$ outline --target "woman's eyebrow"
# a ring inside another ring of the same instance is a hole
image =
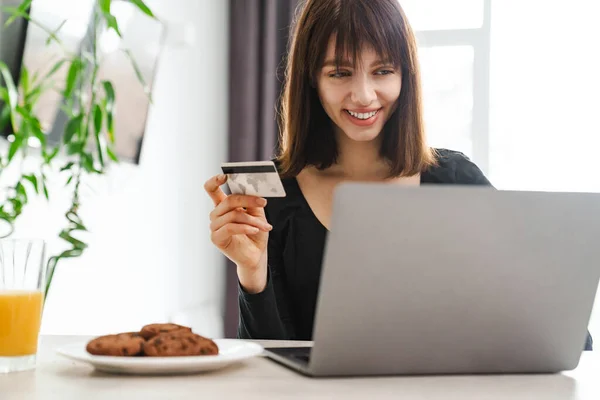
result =
[[[323,68],[328,67],[351,67],[353,66],[351,62],[349,61],[343,61],[339,64],[334,60],[328,60],[323,63]],[[372,68],[376,66],[385,65],[390,65],[394,63],[390,60],[381,59],[379,60],[375,60],[375,61],[371,63],[370,67]]]

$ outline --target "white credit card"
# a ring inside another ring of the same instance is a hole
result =
[[[232,194],[239,194],[252,195],[265,198],[272,197],[285,197],[286,193],[275,165],[272,161],[257,161],[253,162],[238,162],[222,163],[221,168],[224,174],[228,176],[227,183]]]

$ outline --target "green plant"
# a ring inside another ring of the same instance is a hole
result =
[[[67,51],[59,39],[58,35],[65,22],[52,30],[31,18],[30,11],[32,0],[23,0],[18,7],[3,8],[10,16],[5,25],[9,25],[19,18],[25,18],[32,24],[42,28],[48,35],[46,44],[56,43],[60,45],[63,54],[45,73],[36,70],[32,75],[25,64],[22,69],[18,87],[16,86],[5,63],[0,62],[0,73],[3,83],[0,89],[0,99],[4,102],[0,111],[0,128],[4,129],[9,123],[13,133],[6,154],[0,154],[0,174],[10,166],[29,157],[39,161],[33,170],[21,171],[14,184],[7,188],[5,197],[0,204],[0,219],[11,225],[11,231],[31,196],[43,195],[49,200],[48,172],[57,169],[66,177],[66,186],[71,192],[71,205],[66,213],[67,225],[58,236],[68,243],[69,248],[48,258],[47,272],[48,277],[44,295],[45,300],[49,292],[57,263],[62,259],[78,257],[84,252],[88,245],[73,235],[87,230],[78,213],[80,205],[80,185],[85,174],[104,174],[109,163],[118,161],[114,151],[115,136],[114,121],[117,94],[110,80],[99,80],[99,71],[102,61],[98,48],[98,40],[103,31],[112,30],[121,37],[117,19],[111,12],[111,0],[95,0],[93,15],[93,33],[90,43],[90,50],[75,54]],[[51,90],[58,91],[64,99],[63,110],[69,119],[65,127],[61,142],[53,146],[48,145],[47,136],[37,115],[36,105],[42,95]],[[128,0],[149,17],[156,18],[143,0]],[[142,75],[130,52],[124,49],[141,84],[146,86]],[[55,79],[59,69],[68,67],[65,80]]]

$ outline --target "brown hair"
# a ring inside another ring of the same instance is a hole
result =
[[[281,132],[281,147],[278,159],[282,176],[289,177],[296,176],[305,166],[312,165],[320,169],[327,168],[337,161],[338,151],[332,124],[321,104],[316,87],[316,76],[322,66],[330,38],[335,35],[336,43],[335,58],[338,65],[349,56],[354,61],[365,44],[371,46],[382,59],[390,61],[402,73],[402,86],[396,109],[384,126],[380,155],[390,163],[390,176],[411,176],[423,171],[435,163],[434,151],[426,145],[424,130],[419,64],[415,37],[398,0],[306,0],[296,18],[295,26],[292,32],[280,118]]]

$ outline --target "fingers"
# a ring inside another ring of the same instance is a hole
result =
[[[212,221],[234,210],[242,208],[248,209],[248,214],[256,216],[264,215],[264,211],[262,208],[266,205],[267,201],[264,199],[259,197],[246,195],[231,195],[226,197],[219,202],[209,216]]]
[[[244,211],[236,210],[228,213],[211,221],[210,226],[210,231],[216,231],[220,229],[224,226],[231,223],[242,224],[253,226],[263,231],[267,232],[271,230],[272,226],[263,218],[251,215]]]
[[[207,193],[211,198],[215,206],[216,206],[228,197],[221,189],[220,186],[224,184],[227,180],[227,176],[222,174],[220,175],[214,176],[205,182],[204,188]]]
[[[252,235],[258,233],[259,229],[253,226],[248,225],[244,224],[230,223],[211,233],[211,241],[217,246],[222,248],[227,246],[230,242],[233,235],[242,234],[248,235]]]

